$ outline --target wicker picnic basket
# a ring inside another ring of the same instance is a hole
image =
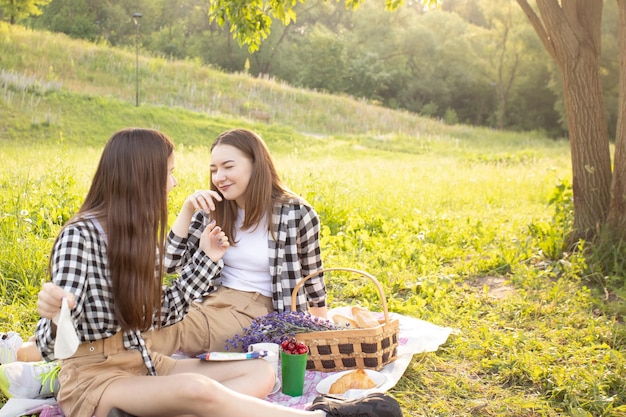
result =
[[[354,369],[370,369],[379,370],[397,358],[397,353],[399,329],[399,321],[390,319],[385,295],[381,284],[374,276],[359,270],[348,268],[326,268],[311,274],[303,278],[298,282],[293,290],[291,300],[292,311],[296,311],[296,298],[299,288],[310,278],[324,272],[335,271],[346,271],[355,273],[368,278],[376,285],[382,304],[384,318],[379,320],[380,325],[369,328],[332,330],[310,332],[296,334],[296,340],[305,344],[309,347],[307,370],[330,372]]]

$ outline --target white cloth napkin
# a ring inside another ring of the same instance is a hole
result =
[[[63,297],[61,311],[53,318],[53,322],[57,325],[56,338],[54,349],[54,355],[56,359],[64,359],[73,355],[76,351],[79,345],[79,340],[71,317],[70,310],[67,299]]]

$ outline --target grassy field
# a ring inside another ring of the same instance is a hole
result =
[[[313,203],[322,220],[322,253],[326,267],[351,267],[368,271],[381,280],[391,311],[458,329],[437,352],[415,355],[406,373],[391,393],[400,401],[407,416],[626,416],[624,337],[619,298],[605,299],[601,279],[589,272],[588,260],[579,253],[562,254],[560,247],[568,222],[570,165],[568,142],[548,140],[534,133],[519,134],[443,124],[416,116],[384,109],[344,97],[333,97],[243,75],[226,75],[190,62],[169,62],[142,56],[142,105],[134,107],[134,54],[130,53],[0,24],[0,235],[0,331],[14,330],[31,335],[37,318],[34,304],[45,270],[52,239],[81,202],[105,141],[113,131],[129,125],[160,128],[177,142],[178,186],[169,198],[172,218],[187,194],[208,184],[208,145],[218,132],[240,125],[259,131],[269,145],[287,185]],[[331,306],[359,303],[376,310],[379,305],[376,290],[352,277],[334,273],[328,281]],[[250,108],[271,112],[270,123],[259,123],[248,117]]]

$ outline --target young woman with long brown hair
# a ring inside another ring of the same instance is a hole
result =
[[[174,326],[154,332],[152,339],[155,350],[170,355],[179,349],[190,356],[212,350],[225,350],[228,340],[251,324],[254,319],[274,311],[281,312],[290,309],[292,291],[298,281],[309,274],[319,271],[322,267],[319,239],[320,223],[318,215],[309,203],[285,187],[279,175],[269,150],[262,138],[254,131],[239,128],[223,132],[212,142],[210,167],[211,179],[210,189],[197,191],[192,197],[198,209],[190,223],[186,250],[179,256],[165,259],[170,271],[184,266],[198,249],[199,236],[212,218],[222,226],[232,245],[224,256],[224,267],[217,275],[208,277],[210,289],[199,302],[193,304],[186,318]],[[321,317],[327,317],[326,290],[322,273],[306,281],[296,298],[296,309]]]

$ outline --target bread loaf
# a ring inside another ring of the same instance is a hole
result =
[[[352,328],[356,329],[360,327],[356,321],[346,316],[345,316],[337,314],[333,316],[332,317],[333,322],[341,326]]]
[[[366,309],[361,307],[356,306],[352,308],[352,315],[354,319],[357,323],[358,327],[363,328],[370,328],[378,326],[381,324],[376,318],[370,311]]]

